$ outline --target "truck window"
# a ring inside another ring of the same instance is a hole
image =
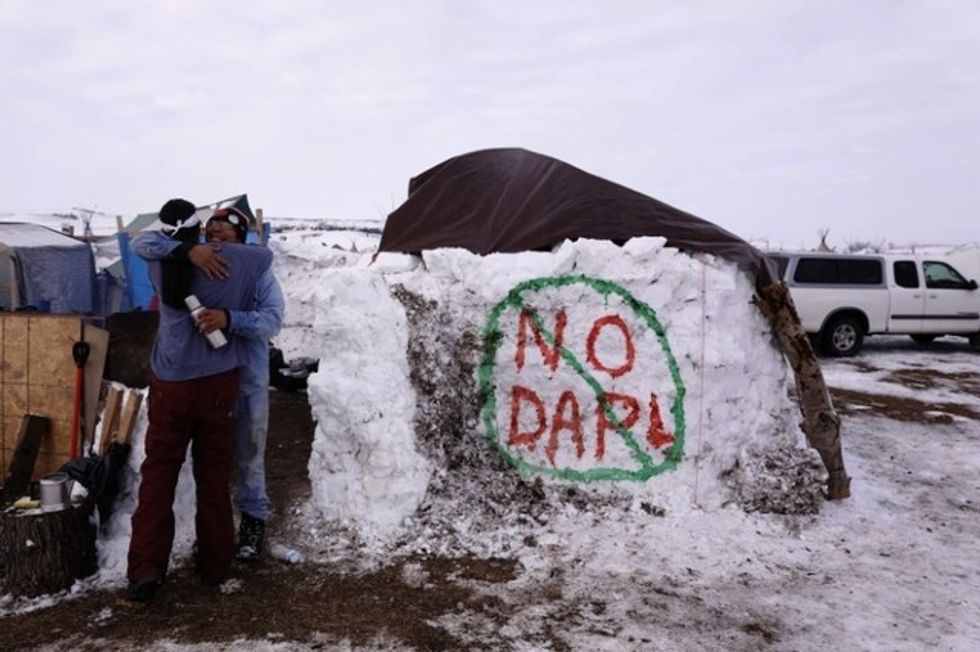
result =
[[[847,285],[880,285],[882,281],[882,269],[880,260],[868,259],[838,259],[821,257],[815,258],[800,258],[797,264],[794,275],[794,282],[801,283]]]
[[[898,286],[906,288],[919,288],[918,272],[914,261],[895,261],[893,268],[895,281]]]
[[[926,287],[934,289],[968,289],[969,286],[967,282],[956,270],[946,263],[934,261],[924,261],[923,266]]]

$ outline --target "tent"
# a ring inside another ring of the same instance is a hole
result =
[[[5,310],[32,308],[42,312],[63,313],[98,313],[100,304],[96,281],[94,258],[91,247],[87,244],[48,228],[31,223],[3,222],[0,226],[0,307]]]
[[[777,272],[765,255],[747,242],[712,223],[630,189],[591,174],[559,160],[524,149],[504,148],[477,151],[449,159],[410,179],[407,200],[387,218],[379,247],[380,251],[413,252],[441,247],[461,247],[480,254],[548,249],[566,239],[591,238],[623,242],[635,236],[664,236],[668,245],[690,252],[703,251],[727,258],[752,271],[760,287],[777,280]]]

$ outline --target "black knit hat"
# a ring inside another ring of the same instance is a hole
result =
[[[162,206],[159,212],[159,219],[165,224],[175,227],[178,223],[186,220],[195,213],[196,209],[193,203],[181,198],[175,198],[168,201]]]
[[[177,240],[188,243],[194,243],[198,241],[201,227],[200,218],[194,205],[187,200],[178,198],[167,201],[160,209],[159,218],[163,225],[161,230]]]

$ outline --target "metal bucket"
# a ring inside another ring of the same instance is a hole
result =
[[[45,512],[50,512],[59,511],[67,507],[69,499],[69,478],[67,474],[63,472],[58,472],[46,476],[40,480],[40,491],[41,509]]]

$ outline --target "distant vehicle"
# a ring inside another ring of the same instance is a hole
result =
[[[957,335],[967,337],[973,347],[980,347],[980,294],[976,280],[965,278],[944,256],[899,254],[859,255],[808,252],[802,253],[775,252],[767,254],[778,266],[781,277],[787,282],[804,328],[818,347],[830,356],[850,356],[858,352],[867,334],[908,334],[917,343],[926,344],[943,335]]]

